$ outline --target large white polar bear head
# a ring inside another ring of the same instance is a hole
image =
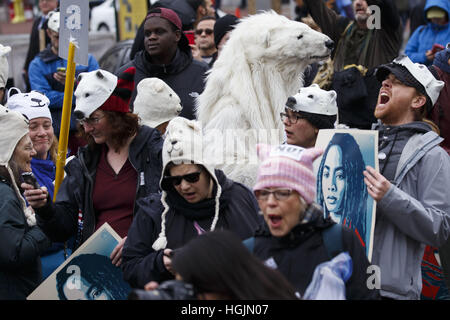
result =
[[[279,61],[288,59],[288,63],[301,62],[306,65],[314,62],[327,59],[330,55],[334,47],[334,42],[327,36],[310,28],[309,26],[303,23],[291,20],[284,16],[272,11],[250,16],[242,20],[231,33],[230,38],[224,47],[223,54],[226,54],[226,48],[237,48],[244,51],[249,63],[260,61],[264,62],[271,60]]]

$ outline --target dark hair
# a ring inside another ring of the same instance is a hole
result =
[[[14,181],[19,188],[20,188],[20,181],[21,183],[20,176],[20,170],[17,164],[14,160],[11,159],[8,163],[8,165],[10,168],[13,174]],[[7,169],[5,166],[1,165],[0,168],[0,176],[4,178],[8,183],[12,185],[14,183],[13,182]]]
[[[127,113],[112,111],[106,111],[102,110],[104,113],[109,125],[111,129],[111,135],[110,140],[116,152],[127,143],[128,139],[138,133],[139,127],[139,119],[138,115],[128,112]],[[81,138],[85,139],[90,147],[94,147],[96,143],[92,137],[84,131],[84,127],[79,124],[79,130],[78,134]]]
[[[363,172],[365,169],[365,164],[359,146],[353,136],[347,133],[335,133],[324,152],[318,171],[317,180],[317,203],[322,206],[326,217],[329,215],[323,195],[322,190],[322,178],[325,163],[329,149],[333,146],[339,146],[342,151],[342,164],[345,177],[345,186],[343,204],[341,223],[353,230],[357,229],[364,243],[365,243],[366,227],[366,214],[368,193],[365,185]]]
[[[200,19],[199,20],[196,24],[198,25],[198,23],[200,23],[202,21],[208,20],[212,20],[216,21],[216,18],[213,16],[205,16]]]
[[[186,0],[189,5],[196,11],[197,10],[199,6],[204,6],[205,8],[206,4],[205,0]]]
[[[228,298],[241,300],[254,299],[296,299],[295,290],[281,273],[264,265],[260,260],[250,253],[235,234],[226,230],[218,230],[205,233],[191,240],[183,247],[177,251],[172,260],[172,267],[185,281],[192,284],[198,293],[216,293]]]
[[[113,299],[120,300],[126,300],[130,290],[124,281],[122,273],[120,269],[112,264],[111,260],[107,256],[96,254],[82,254],[75,257],[56,274],[56,283],[59,299],[64,300],[68,300],[64,293],[64,287],[69,277],[74,274],[67,271],[69,266],[78,266],[80,269],[80,276],[88,281],[93,286],[97,287],[97,289],[106,289],[111,294]]]

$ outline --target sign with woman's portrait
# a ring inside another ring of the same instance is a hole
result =
[[[110,256],[113,250],[121,239],[119,235],[106,223],[105,223],[85,242],[61,265],[37,288],[26,298],[29,300],[126,300],[131,290],[127,282],[124,281],[121,269],[112,264]]]
[[[327,129],[319,131],[315,146],[324,150],[323,155],[314,161],[314,168],[317,175],[317,197],[316,201],[324,210],[325,217],[329,217],[336,222],[346,226],[353,230],[366,252],[367,258],[371,261],[375,218],[376,202],[369,196],[364,180],[363,170],[368,165],[378,170],[378,131],[351,129]]]

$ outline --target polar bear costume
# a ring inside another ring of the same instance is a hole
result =
[[[314,62],[328,59],[333,48],[333,42],[327,36],[312,29],[305,24],[297,22],[271,11],[250,16],[241,20],[231,32],[230,37],[208,75],[205,89],[197,101],[197,117],[204,130],[204,142],[207,153],[216,156],[217,160],[216,166],[224,171],[227,176],[250,187],[255,183],[257,166],[256,143],[279,144],[283,139],[283,124],[279,115],[284,109],[284,104],[288,97],[294,95],[303,84],[303,72],[308,65]]]

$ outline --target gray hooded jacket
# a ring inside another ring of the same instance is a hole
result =
[[[381,275],[381,288],[380,292],[382,296],[395,299],[419,299],[422,287],[421,266],[425,245],[438,246],[442,245],[449,235],[450,225],[450,199],[448,191],[450,187],[450,159],[448,155],[438,144],[444,140],[434,132],[430,131],[424,134],[420,133],[411,136],[402,151],[397,167],[394,180],[389,190],[377,205],[372,264],[380,266]],[[380,124],[375,124],[373,129],[379,129]]]

